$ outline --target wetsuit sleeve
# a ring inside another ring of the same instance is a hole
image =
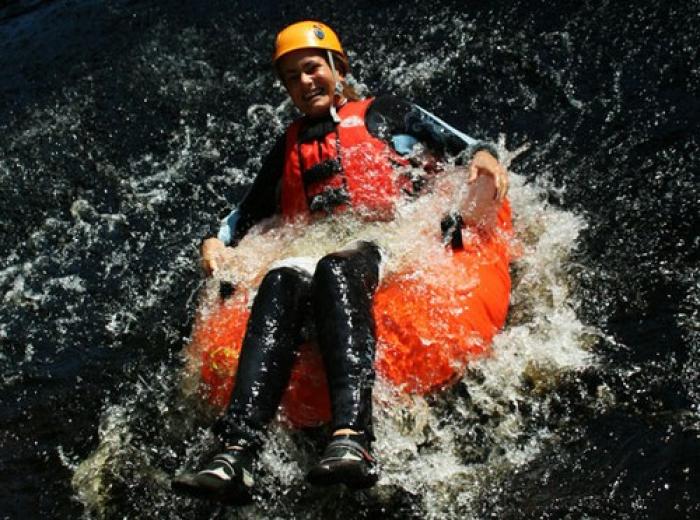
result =
[[[458,130],[433,114],[417,105],[402,99],[391,96],[382,96],[375,99],[367,111],[366,118],[366,123],[369,133],[390,143],[400,155],[408,155],[416,144],[420,142],[426,146],[434,153],[441,157],[452,156],[467,161],[479,150],[487,150],[498,159],[498,154],[496,147],[491,143],[473,138]]]
[[[238,207],[226,216],[221,222],[217,235],[226,245],[235,245],[248,231],[256,223],[275,214],[278,210],[278,188],[283,174],[285,145],[285,135],[278,139],[266,158],[261,169],[247,193]]]

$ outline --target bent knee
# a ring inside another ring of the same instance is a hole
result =
[[[346,252],[337,252],[324,256],[318,263],[313,278],[317,282],[323,280],[332,280],[344,277],[348,270],[350,257]]]
[[[264,287],[280,287],[295,286],[303,284],[307,284],[310,280],[309,274],[304,271],[291,267],[278,267],[268,271],[260,285],[261,289]]]

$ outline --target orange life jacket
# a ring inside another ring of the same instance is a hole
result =
[[[330,214],[350,207],[370,215],[389,215],[393,213],[394,204],[401,191],[400,176],[393,166],[406,164],[405,160],[384,141],[371,135],[365,126],[365,114],[373,99],[349,101],[337,111],[341,120],[333,130],[321,138],[302,142],[300,138],[301,131],[308,122],[307,118],[300,118],[289,127],[286,134],[285,167],[282,178],[280,199],[281,213],[288,218],[323,212]]]

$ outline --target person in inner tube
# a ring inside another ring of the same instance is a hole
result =
[[[418,195],[426,179],[405,179],[397,184],[393,168],[406,163],[415,145],[420,143],[438,157],[450,154],[467,157],[470,183],[480,175],[492,175],[496,188],[495,199],[504,199],[508,186],[507,174],[492,146],[465,135],[419,106],[391,96],[362,100],[347,82],[348,60],[336,34],[327,25],[311,20],[289,25],[276,36],[273,64],[293,103],[303,114],[273,146],[251,188],[237,209],[225,218],[217,236],[204,240],[201,251],[204,271],[211,275],[226,258],[226,247],[235,246],[253,224],[271,216],[325,215],[345,211],[362,212],[370,218],[385,218],[397,197]],[[214,427],[224,449],[199,471],[184,473],[171,481],[174,490],[194,496],[242,504],[250,501],[254,487],[253,462],[262,446],[265,428],[276,412],[290,376],[296,350],[303,340],[302,331],[305,320],[312,319],[328,380],[332,409],[332,436],[319,462],[310,469],[307,478],[313,485],[345,484],[354,489],[374,486],[378,478],[378,467],[371,453],[372,429],[371,395],[374,378],[375,329],[371,310],[373,296],[380,277],[381,250],[372,242],[360,242],[323,258],[314,265],[293,260],[276,264],[265,276],[254,300],[242,348],[230,406]],[[460,224],[458,215],[445,223],[445,232]],[[351,153],[361,147],[362,154]]]

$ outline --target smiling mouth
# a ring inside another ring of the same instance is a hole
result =
[[[305,100],[303,101],[309,101],[318,96],[320,96],[324,94],[325,93],[325,89],[321,88],[317,88],[304,95],[303,99]]]

